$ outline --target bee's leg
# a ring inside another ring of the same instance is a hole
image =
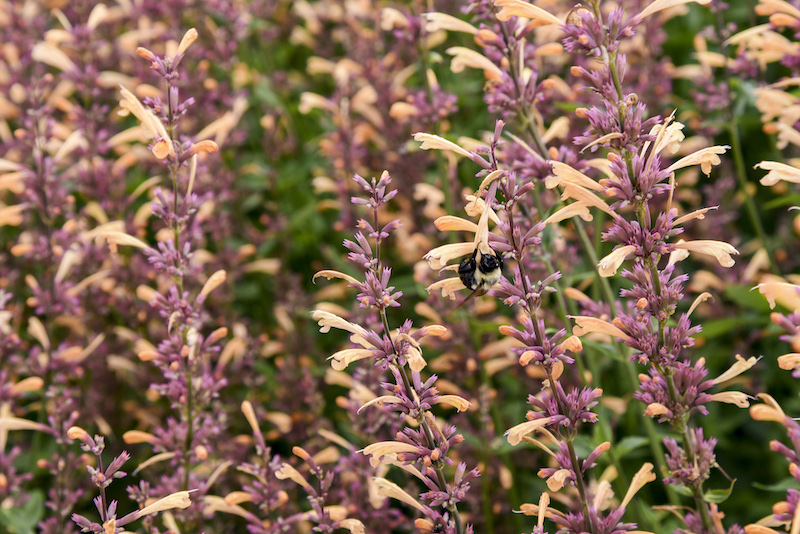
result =
[[[462,307],[472,300],[477,296],[484,294],[484,293],[479,292],[480,288],[477,288],[471,292],[466,298],[455,307],[455,309],[458,309]]]

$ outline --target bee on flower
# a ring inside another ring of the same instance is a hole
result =
[[[502,255],[492,246],[499,247],[501,237],[492,234],[492,244],[488,226],[490,218],[498,219],[492,208],[476,194],[471,203],[472,209],[480,210],[481,214],[478,224],[458,217],[446,216],[438,218],[435,223],[440,231],[469,231],[475,233],[474,241],[444,245],[430,251],[425,256],[431,268],[443,271],[456,271],[458,276],[437,281],[426,289],[430,292],[441,289],[443,295],[454,299],[456,291],[465,288],[471,290],[470,294],[459,306],[463,305],[475,297],[485,295],[499,282],[502,276],[503,262]],[[482,185],[482,190],[486,183],[497,178],[501,171],[496,171],[489,175]],[[466,255],[458,264],[447,265],[451,260]],[[489,192],[496,191],[496,186]]]

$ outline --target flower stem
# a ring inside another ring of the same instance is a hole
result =
[[[424,411],[417,402],[417,410],[424,415],[419,422],[425,434],[430,449],[436,448],[436,440]],[[447,510],[450,512],[456,527],[456,534],[464,534],[464,529],[461,517],[457,507],[453,504],[447,506]],[[447,492],[448,486],[443,471],[444,467],[443,463],[437,462],[435,469],[437,476],[437,481],[439,486],[442,491]],[[408,392],[414,391],[411,381],[408,376],[408,371],[405,366],[396,365],[402,380],[404,386]],[[385,310],[381,309],[381,316],[384,323],[384,328],[388,328],[388,322],[386,318]],[[388,329],[385,334],[391,339]],[[394,348],[394,341],[392,340],[392,345]]]
[[[428,448],[432,449],[436,448],[436,440],[426,416],[425,411],[420,407],[418,394],[414,396],[417,411],[422,415],[419,421],[428,442]],[[384,333],[389,340],[395,356],[399,356],[394,339],[392,338],[385,307],[379,306],[379,312],[384,329]],[[456,527],[456,534],[464,534],[464,529],[463,522],[457,507],[455,504],[451,504],[446,507],[451,515]],[[444,462],[436,462],[435,467],[437,475],[437,481],[441,491],[447,492],[448,488],[447,482],[443,472],[444,466]],[[409,393],[414,391],[411,381],[408,376],[408,371],[405,366],[397,364],[396,367],[401,378],[406,391]],[[380,261],[380,238],[376,239],[376,257],[378,260],[373,266],[374,272],[378,277],[381,268]],[[377,225],[378,218],[377,209],[374,212],[375,230],[379,233]]]
[[[696,457],[693,444],[690,437],[690,428],[688,422],[688,413],[681,415],[672,421],[674,429],[681,434],[684,451],[686,455],[687,463],[691,466],[696,466]],[[709,514],[708,508],[703,498],[703,493],[702,488],[703,484],[701,479],[698,484],[691,486],[696,509],[700,515],[704,530],[708,532],[713,532],[713,523]],[[679,405],[682,400],[679,395],[674,380],[674,376],[669,372],[664,375],[667,384],[671,402]]]
[[[103,525],[108,520],[107,513],[107,500],[104,483],[99,486],[101,501],[101,508],[100,512],[101,518]],[[98,468],[99,473],[104,473],[103,464],[101,454],[97,454],[97,459],[98,465],[97,470]]]
[[[739,185],[740,192],[744,198],[747,212],[752,226],[756,233],[760,243],[766,252],[770,270],[774,274],[779,274],[780,272],[775,262],[769,242],[761,219],[753,197],[748,190],[748,183],[747,174],[742,152],[742,145],[737,120],[735,114],[731,113],[727,127],[730,137],[732,146],[732,150],[736,172],[735,174]]]
[[[734,110],[733,101],[726,107],[727,119],[726,127],[730,136],[736,176],[741,195],[744,197],[746,209],[752,226],[762,246],[766,252],[770,270],[774,274],[780,274],[772,253],[771,247],[766,235],[761,218],[753,197],[748,190],[747,172],[743,156],[743,149],[738,124],[738,119]],[[716,30],[722,46],[722,54],[725,58],[729,58],[729,48],[723,34],[725,24],[723,10],[718,8],[716,20]],[[728,91],[731,91],[731,74],[725,62],[722,68]]]
[[[566,441],[573,471],[575,474],[575,484],[578,490],[584,516],[584,520],[587,531],[591,534],[595,534],[595,527],[591,520],[589,513],[587,494],[583,479],[583,475],[577,455],[575,451],[573,442],[574,438],[574,430],[571,430],[567,436],[561,436]],[[547,374],[549,385],[557,402],[561,413],[568,413],[566,407],[564,407],[554,387],[555,381],[552,375],[550,367],[543,366]]]

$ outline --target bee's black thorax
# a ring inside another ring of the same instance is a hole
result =
[[[488,289],[499,281],[502,273],[503,262],[499,254],[492,255],[482,254],[479,261],[476,261],[477,249],[471,256],[463,259],[459,266],[458,270],[459,276],[463,284],[470,290],[479,290],[485,293]]]

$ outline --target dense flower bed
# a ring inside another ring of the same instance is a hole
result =
[[[432,1],[304,0],[120,1],[0,0],[0,531],[18,533],[216,532],[429,533],[453,534],[679,532],[689,534],[800,532],[800,387],[800,217],[794,211],[800,202],[800,3],[796,0],[533,0]]]

